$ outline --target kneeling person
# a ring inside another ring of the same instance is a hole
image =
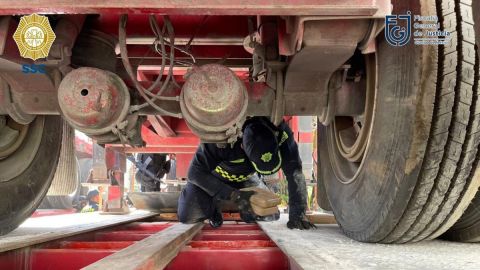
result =
[[[219,205],[219,200],[234,200],[238,205],[242,219],[246,222],[254,222],[256,218],[249,201],[254,192],[239,189],[259,184],[255,179],[256,173],[263,175],[273,174],[282,169],[287,179],[289,198],[289,220],[287,224],[288,228],[309,229],[314,227],[305,216],[307,197],[305,178],[302,172],[302,165],[297,146],[291,130],[284,121],[278,126],[273,125],[266,117],[255,117],[248,120],[243,127],[243,137],[234,144],[221,148],[213,143],[204,143],[199,146],[190,165],[188,175],[188,182],[181,194],[179,199],[178,214],[179,220],[184,223],[194,223],[209,219],[212,226],[217,227],[224,223]]]

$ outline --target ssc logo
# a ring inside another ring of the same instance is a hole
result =
[[[32,64],[23,64],[22,67],[22,72],[27,74],[30,73],[34,74],[36,73],[45,74],[46,72],[46,66],[43,64],[38,65]]]
[[[13,36],[19,50],[21,57],[28,58],[34,60],[47,57],[51,47],[56,37],[46,16],[42,16],[35,14],[22,17],[16,30]]]
[[[412,19],[411,12],[408,10],[407,14],[401,15],[387,15],[385,18],[385,37],[388,43],[393,46],[403,46],[407,44],[410,40],[411,36],[411,27]]]

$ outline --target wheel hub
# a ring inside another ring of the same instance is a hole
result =
[[[182,113],[187,123],[192,130],[196,134],[205,141],[216,142],[232,142],[236,140],[240,132],[241,126],[245,118],[248,101],[248,96],[246,88],[243,82],[228,68],[224,66],[216,64],[208,64],[195,69],[189,75],[183,87],[180,102]]]
[[[337,177],[343,184],[348,184],[354,181],[359,170],[362,165],[362,161],[365,153],[368,147],[374,116],[374,105],[376,86],[376,61],[375,54],[370,54],[365,56],[365,61],[364,65],[365,71],[365,75],[358,83],[356,91],[364,91],[366,95],[359,95],[364,97],[364,108],[358,112],[349,116],[336,116],[333,121],[329,130],[327,141],[331,150],[329,152],[331,156],[332,166]]]
[[[4,116],[0,116],[0,159],[3,159],[7,157],[18,149],[24,140],[28,130],[28,125],[22,125],[17,123],[10,118]]]

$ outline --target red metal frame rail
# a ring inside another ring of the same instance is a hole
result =
[[[170,270],[179,269],[247,269],[251,270],[270,269],[288,269],[289,265],[287,257],[261,229],[258,225],[233,222],[227,222],[220,229],[214,229],[207,225],[190,241],[170,263],[166,268]],[[18,269],[41,270],[47,269],[64,270],[80,269],[169,227],[175,223],[165,222],[137,222],[125,225],[84,234],[32,247],[5,252],[0,254],[0,269]]]
[[[172,262],[165,268],[169,270],[194,269],[207,269],[211,270],[240,269],[258,270],[263,269],[289,269],[289,265],[287,257],[265,233],[261,229],[257,224],[225,224],[221,228],[213,229],[208,225],[186,245]]]

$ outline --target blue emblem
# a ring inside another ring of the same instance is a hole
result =
[[[388,43],[393,46],[403,46],[407,44],[410,40],[411,36],[411,26],[412,18],[411,13],[409,10],[406,14],[402,15],[387,15],[385,18],[385,37]],[[399,25],[401,21],[404,21],[404,26]]]

